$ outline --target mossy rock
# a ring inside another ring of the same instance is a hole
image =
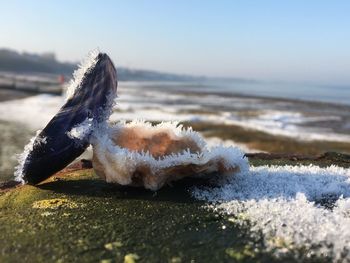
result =
[[[189,193],[194,184],[203,184],[203,182],[188,180],[181,181],[172,186],[165,187],[157,192],[153,192],[138,188],[119,187],[105,182],[96,177],[91,169],[60,173],[38,186],[26,185],[0,192],[0,262],[168,262],[295,262],[293,258],[276,258],[266,253],[261,240],[250,236],[249,229],[243,228],[237,221],[205,209],[205,203],[193,199]]]

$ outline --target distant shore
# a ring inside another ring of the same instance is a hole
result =
[[[253,94],[253,92],[248,90],[242,91],[238,91],[234,89],[220,88],[220,85],[216,86],[213,83],[209,84],[205,81],[200,82],[182,81],[118,81],[120,87],[141,87],[152,90],[158,90],[164,92],[188,94],[189,95],[194,94],[198,96],[209,95],[257,99],[264,99],[272,101],[289,102],[294,102],[302,104],[311,104],[330,107],[335,107],[347,110],[350,110],[350,100],[341,100],[337,102],[333,100],[326,101],[317,99],[317,94],[315,94],[314,99],[296,98],[285,96],[272,95],[268,93],[264,94]],[[0,82],[0,101],[5,101],[9,94],[10,99],[18,97],[19,98],[26,94],[29,96],[35,94],[40,94],[44,93],[56,95],[61,95],[64,91],[64,85],[59,86],[55,81],[49,82],[47,80],[43,82],[42,81],[28,82],[28,86],[22,84],[17,87],[10,85],[2,85]],[[33,87],[33,82],[37,86]],[[248,82],[246,83],[250,84],[252,83]]]

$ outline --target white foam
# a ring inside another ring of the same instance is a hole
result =
[[[209,96],[200,96],[196,97],[179,94],[173,95],[169,94],[165,91],[153,92],[155,91],[145,91],[131,87],[126,87],[122,82],[121,95],[118,101],[117,111],[112,114],[110,120],[114,121],[138,119],[142,119],[152,121],[199,121],[231,125],[237,125],[245,128],[262,131],[274,135],[280,135],[302,140],[320,140],[344,142],[350,142],[350,136],[346,134],[342,134],[335,132],[328,128],[323,128],[318,126],[312,127],[307,123],[321,121],[339,121],[339,116],[332,115],[318,116],[320,115],[308,116],[296,111],[266,110],[269,105],[263,105],[258,100],[235,98],[225,98]],[[0,103],[0,119],[10,121],[16,121],[27,124],[35,130],[43,127],[58,110],[65,101],[60,97],[45,95],[39,95],[19,100],[8,101]],[[256,116],[240,116],[239,113],[234,111],[226,112],[217,111],[217,113],[208,114],[194,113],[187,113],[186,110],[194,110],[200,112],[202,105],[220,105],[224,106],[230,102],[235,108],[242,109],[254,104],[253,109],[260,109]],[[181,100],[180,104],[174,103]],[[346,122],[343,127],[346,128]]]
[[[261,119],[260,116],[253,118],[245,118],[239,117],[239,118],[230,112],[224,112],[218,115],[214,114],[202,115],[197,116],[198,121],[240,126],[245,128],[264,132],[268,134],[284,136],[304,141],[318,141],[350,142],[350,135],[337,133],[333,132],[328,129],[316,127],[312,128],[295,125],[298,123],[306,123],[309,118],[302,118],[298,121],[295,119],[290,122],[287,121],[289,113],[286,113],[287,116],[281,117],[281,119],[274,119],[274,114],[269,118],[267,114],[263,114]],[[316,119],[324,121],[327,120],[333,120],[339,117],[332,116],[327,117],[310,118],[310,122],[317,121]]]
[[[293,251],[295,257],[303,257],[295,252],[300,248],[305,248],[309,255],[328,256],[340,261],[350,257],[350,170],[334,166],[323,168],[315,166],[265,166],[261,167],[252,167],[248,173],[241,173],[232,178],[228,183],[216,188],[208,189],[194,189],[193,194],[196,198],[210,202],[209,208],[217,212],[232,215],[239,224],[251,224],[252,233],[263,235],[265,244],[268,250],[278,255],[284,254]],[[332,210],[321,205],[333,201],[334,208]]]
[[[7,101],[0,103],[0,120],[18,122],[26,125],[33,130],[42,129],[49,121],[58,111],[63,103],[64,102],[63,97],[44,94],[38,95],[22,99],[14,100]]]
[[[160,120],[171,121],[175,120],[186,121],[199,121],[231,125],[237,125],[249,129],[261,131],[269,134],[289,137],[299,140],[310,141],[314,140],[344,142],[350,142],[350,135],[346,134],[342,134],[317,125],[317,122],[341,121],[341,117],[327,113],[322,115],[316,113],[307,115],[294,109],[292,110],[278,110],[277,103],[271,105],[262,99],[240,98],[212,95],[194,96],[180,93],[174,94],[168,94],[166,90],[148,91],[142,90],[135,85],[129,86],[121,82],[122,92],[127,93],[121,95],[117,107],[123,111],[112,114],[112,120],[118,120],[122,119],[129,120],[140,118],[147,120]],[[203,106],[228,106],[234,109],[231,111],[220,111],[204,114],[199,114]],[[257,115],[249,116],[240,115],[246,110],[255,112]],[[191,113],[182,110],[191,110],[192,108],[199,111],[195,114]],[[294,107],[291,102],[289,107]],[[177,100],[180,104],[176,104]]]

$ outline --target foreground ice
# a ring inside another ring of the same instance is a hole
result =
[[[307,251],[307,258],[313,255],[333,258],[334,261],[347,261],[350,257],[350,170],[334,166],[323,168],[315,166],[265,166],[263,167],[251,167],[249,172],[237,174],[227,182],[216,188],[210,189],[194,189],[193,194],[197,199],[209,201],[208,208],[220,213],[231,215],[236,223],[251,225],[252,234],[262,235],[267,249],[278,256],[291,252],[294,257],[302,257],[304,253],[298,254],[301,250]]]

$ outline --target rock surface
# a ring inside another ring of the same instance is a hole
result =
[[[218,215],[203,208],[205,203],[197,201],[191,197],[189,191],[194,184],[205,184],[209,182],[184,180],[172,186],[166,187],[157,192],[153,192],[137,188],[116,187],[97,178],[92,169],[84,169],[79,165],[56,174],[38,186],[12,186],[0,192],[0,262],[7,262],[152,262],[212,262],[294,262],[294,258],[276,258],[264,252],[264,247],[258,237],[251,237],[248,229],[243,228],[228,217]],[[332,157],[333,163],[342,166],[347,166],[340,154],[337,161]],[[270,160],[254,159],[255,164],[268,164]],[[300,161],[280,160],[277,161],[296,164]],[[320,262],[320,259],[310,259],[310,262]]]

